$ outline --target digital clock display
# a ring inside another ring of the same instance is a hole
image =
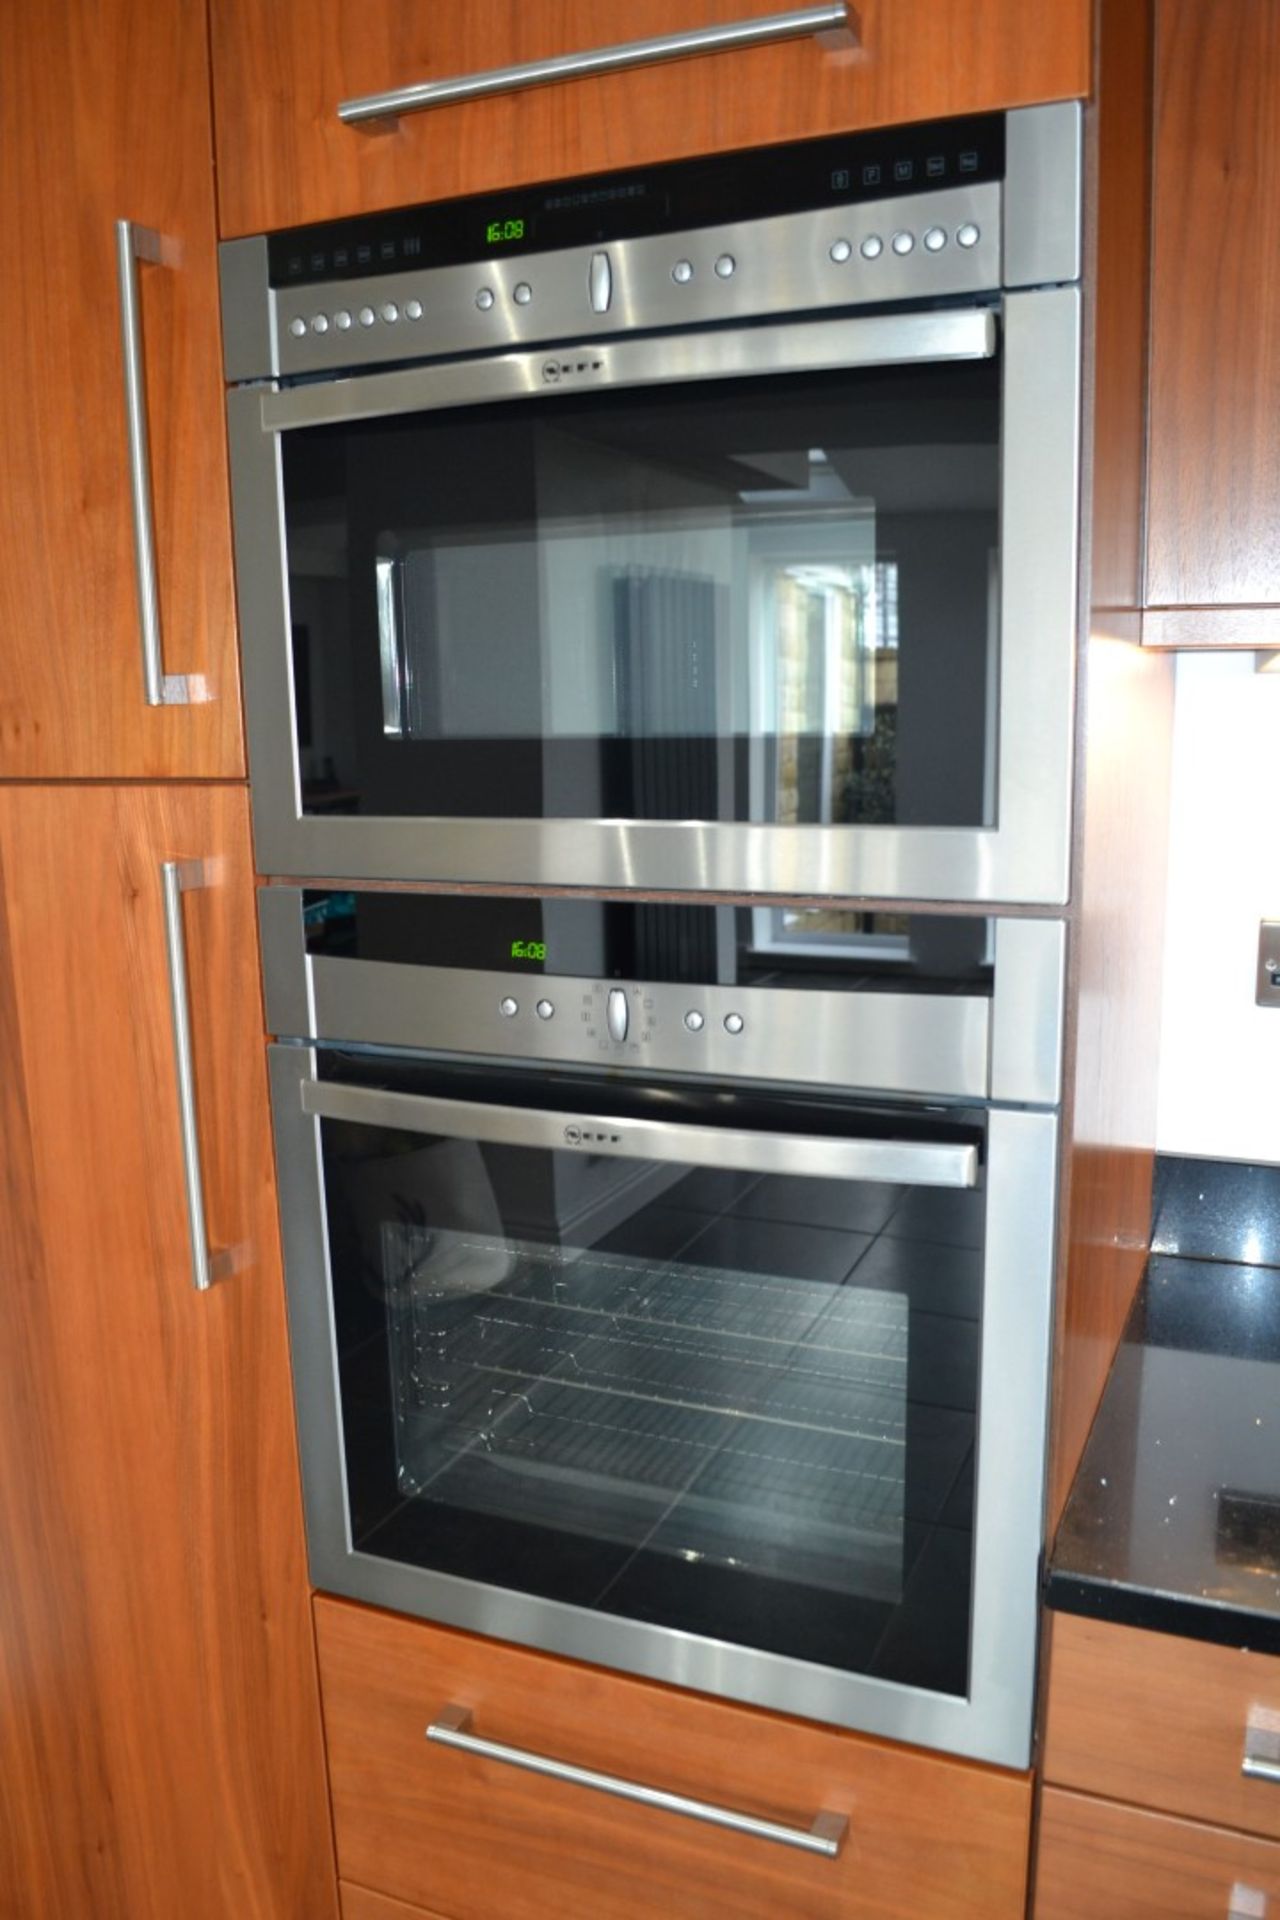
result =
[[[513,960],[546,962],[546,943],[541,941],[516,939],[511,942],[510,955]]]
[[[526,223],[523,217],[490,220],[486,228],[486,239],[488,244],[493,245],[522,241],[526,236]]]

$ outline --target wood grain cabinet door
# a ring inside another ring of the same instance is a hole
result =
[[[380,208],[692,155],[795,139],[853,127],[891,124],[1085,95],[1090,88],[1090,0],[1057,0],[1029,15],[1024,0],[851,0],[860,26],[856,51],[825,51],[811,38],[693,58],[452,105],[404,118],[395,132],[367,133],[339,123],[338,102],[407,85],[787,11],[797,0],[640,0],[614,7],[597,0],[440,0],[414,7],[397,0],[212,0],[221,229],[226,237]]]
[[[1154,608],[1276,606],[1280,599],[1280,9],[1272,0],[1160,0],[1156,18],[1154,236],[1148,486],[1147,603]],[[1276,646],[1277,621],[1219,618],[1195,625],[1158,623],[1163,635],[1203,645],[1219,634],[1240,644]]]
[[[169,785],[0,788],[0,1440],[0,1913],[12,1920],[335,1920],[337,1905],[294,1444],[253,926],[253,878],[243,790]],[[235,1260],[204,1294],[193,1290],[166,954],[161,863],[202,861],[204,886],[182,894],[200,1157],[210,1242]]]
[[[203,0],[14,0],[0,7],[0,366],[0,439],[5,467],[0,509],[0,778],[235,776],[243,772],[223,418],[207,44]],[[137,323],[150,490],[162,671],[187,680],[193,703],[148,705],[144,694],[117,240],[120,219],[136,226]]]

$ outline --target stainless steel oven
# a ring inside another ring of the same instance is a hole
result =
[[[258,866],[285,875],[1055,904],[1067,899],[1074,686],[1080,361],[1080,116],[1072,104],[867,133],[228,242],[222,262],[238,580]]]
[[[261,896],[274,1111],[308,1531],[314,1580],[325,1590],[715,1694],[1020,1768],[1030,1753],[1042,1512],[1064,935],[1061,924],[763,906],[278,888]]]

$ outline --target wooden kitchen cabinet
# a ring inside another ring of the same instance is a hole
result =
[[[9,1920],[336,1920],[337,1906],[295,1454],[261,1028],[247,798],[242,789],[171,786],[0,787],[0,1157],[6,1191],[0,1209],[0,1456],[0,1912]],[[203,1294],[192,1289],[162,905],[161,861],[206,861],[206,887],[183,894],[201,1159],[211,1244],[234,1250],[234,1268]]]
[[[6,477],[0,529],[0,778],[239,776],[243,771],[222,398],[208,64],[203,9],[187,0],[42,0],[0,7],[0,255],[6,268],[0,343],[5,376],[0,418]],[[165,672],[198,679],[194,704],[148,706],[144,698],[126,421],[115,224],[122,218],[160,235],[161,261],[138,265],[159,607]]]
[[[592,1920],[717,1920],[729,1912],[738,1920],[935,1920],[1023,1920],[1031,1779],[804,1723],[322,1597],[315,1604],[337,1847],[350,1920],[434,1913],[464,1920],[546,1920],[549,1915],[590,1915]],[[822,1810],[843,1814],[850,1824],[838,1857],[831,1860],[428,1742],[427,1723],[452,1704],[470,1711],[476,1735],[805,1829]]]
[[[1033,1920],[1090,1920],[1102,1914],[1153,1920],[1246,1920],[1280,1898],[1280,1811],[1275,1783],[1242,1773],[1246,1747],[1270,1755],[1280,1724],[1280,1658],[1055,1612],[1052,1622]]]
[[[1280,646],[1280,432],[1280,106],[1280,10],[1272,0],[1159,0],[1156,19],[1153,265],[1149,417],[1147,562],[1145,639],[1186,644]]]
[[[1061,0],[1038,10],[1032,27],[1022,0],[856,0],[858,50],[825,53],[812,38],[694,58],[438,108],[403,118],[397,131],[371,133],[348,128],[336,118],[339,101],[404,85],[784,11],[779,0],[637,0],[622,8],[590,0],[439,0],[425,8],[374,0],[213,0],[212,14],[221,232],[226,237],[530,182],[823,134],[1086,95],[1089,91],[1092,8],[1088,0]]]

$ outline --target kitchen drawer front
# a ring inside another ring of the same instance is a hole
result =
[[[1046,1787],[1041,1810],[1033,1920],[1263,1920],[1280,1898],[1280,1845],[1138,1808],[1121,1806]]]
[[[424,1909],[349,1883],[340,1883],[342,1920],[444,1920],[444,1916],[430,1914]]]
[[[1044,1772],[1046,1781],[1280,1839],[1280,1780],[1247,1777],[1242,1770],[1247,1746],[1262,1757],[1280,1753],[1280,1658],[1059,1614],[1053,1618]]]
[[[740,1920],[899,1920],[899,1916],[1020,1920],[1024,1908],[1031,1777],[986,1769],[761,1713],[320,1597],[315,1606],[340,1873],[345,1880],[461,1920],[545,1920],[549,1914],[590,1914],[593,1920],[718,1920],[729,1911]],[[475,1735],[805,1830],[822,1810],[844,1814],[850,1827],[836,1860],[429,1743],[425,1728],[451,1704],[468,1710]]]

